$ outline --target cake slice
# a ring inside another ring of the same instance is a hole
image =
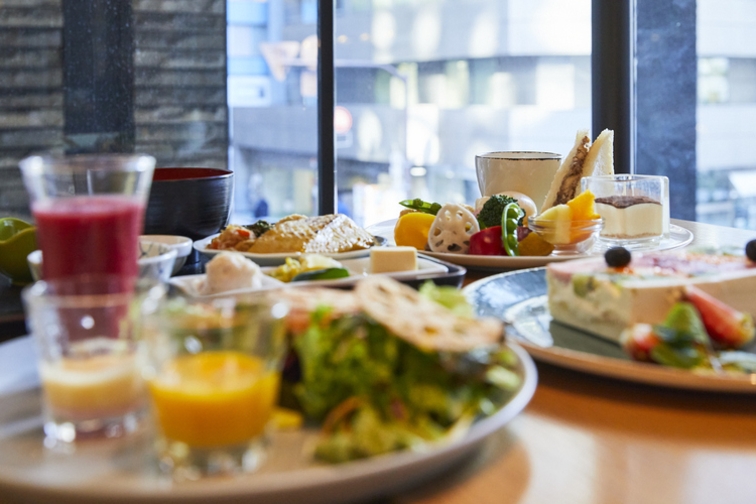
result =
[[[628,267],[616,268],[608,267],[603,257],[549,264],[546,273],[549,309],[553,318],[560,322],[617,342],[623,330],[637,323],[653,324],[662,322],[674,303],[682,299],[686,285],[693,285],[739,311],[756,315],[756,264],[742,256],[722,255],[688,252],[634,254]]]

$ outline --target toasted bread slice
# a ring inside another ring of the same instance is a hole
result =
[[[604,129],[591,145],[587,130],[578,131],[575,145],[556,172],[549,191],[540,212],[559,204],[564,204],[579,194],[580,190],[580,181],[584,176],[614,175],[613,148],[613,142],[614,134],[613,130]]]
[[[584,162],[583,176],[614,175],[614,170],[613,147],[614,131],[605,128],[592,144],[588,154]]]
[[[588,155],[590,147],[590,137],[587,129],[577,132],[574,146],[569,153],[563,160],[560,166],[555,174],[550,188],[540,209],[540,213],[558,204],[562,204],[575,196],[583,174],[584,161]]]

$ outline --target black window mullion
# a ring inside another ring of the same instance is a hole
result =
[[[336,172],[334,118],[335,95],[334,54],[334,0],[318,0],[318,11],[317,28],[319,43],[318,72],[317,70],[318,84],[318,209],[320,215],[336,213]]]
[[[634,90],[634,0],[592,0],[592,51],[591,55],[592,105],[592,126],[594,138],[600,131],[607,128],[615,131],[614,146],[615,171],[619,173],[634,173],[635,123],[634,119],[635,103]]]

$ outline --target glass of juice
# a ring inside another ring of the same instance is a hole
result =
[[[142,373],[148,382],[157,432],[156,447],[160,469],[177,480],[196,479],[206,475],[250,472],[259,467],[265,456],[266,428],[277,400],[282,362],[285,351],[284,317],[288,311],[284,304],[272,302],[263,297],[217,298],[207,301],[179,298],[171,299],[160,312],[146,321],[144,335],[147,353]]]
[[[31,156],[19,162],[24,182],[30,197],[32,212],[36,221],[38,242],[45,258],[42,275],[46,280],[81,274],[110,274],[132,277],[138,276],[138,238],[143,228],[144,214],[155,164],[154,157],[142,155],[102,154],[98,155],[50,156]]]
[[[23,291],[28,326],[36,344],[43,397],[45,445],[49,447],[68,446],[75,441],[88,438],[119,437],[139,429],[146,414],[147,397],[146,388],[137,364],[137,350],[141,320],[152,311],[157,310],[165,292],[165,286],[155,281],[138,281],[118,275],[83,275],[37,282]]]

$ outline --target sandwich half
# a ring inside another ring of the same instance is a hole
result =
[[[580,181],[584,176],[605,175],[614,175],[613,150],[613,140],[614,134],[613,130],[604,129],[592,144],[588,135],[588,130],[581,130],[577,132],[575,143],[569,154],[565,157],[555,175],[550,188],[541,207],[541,212],[556,205],[563,204],[572,199],[580,192]]]

